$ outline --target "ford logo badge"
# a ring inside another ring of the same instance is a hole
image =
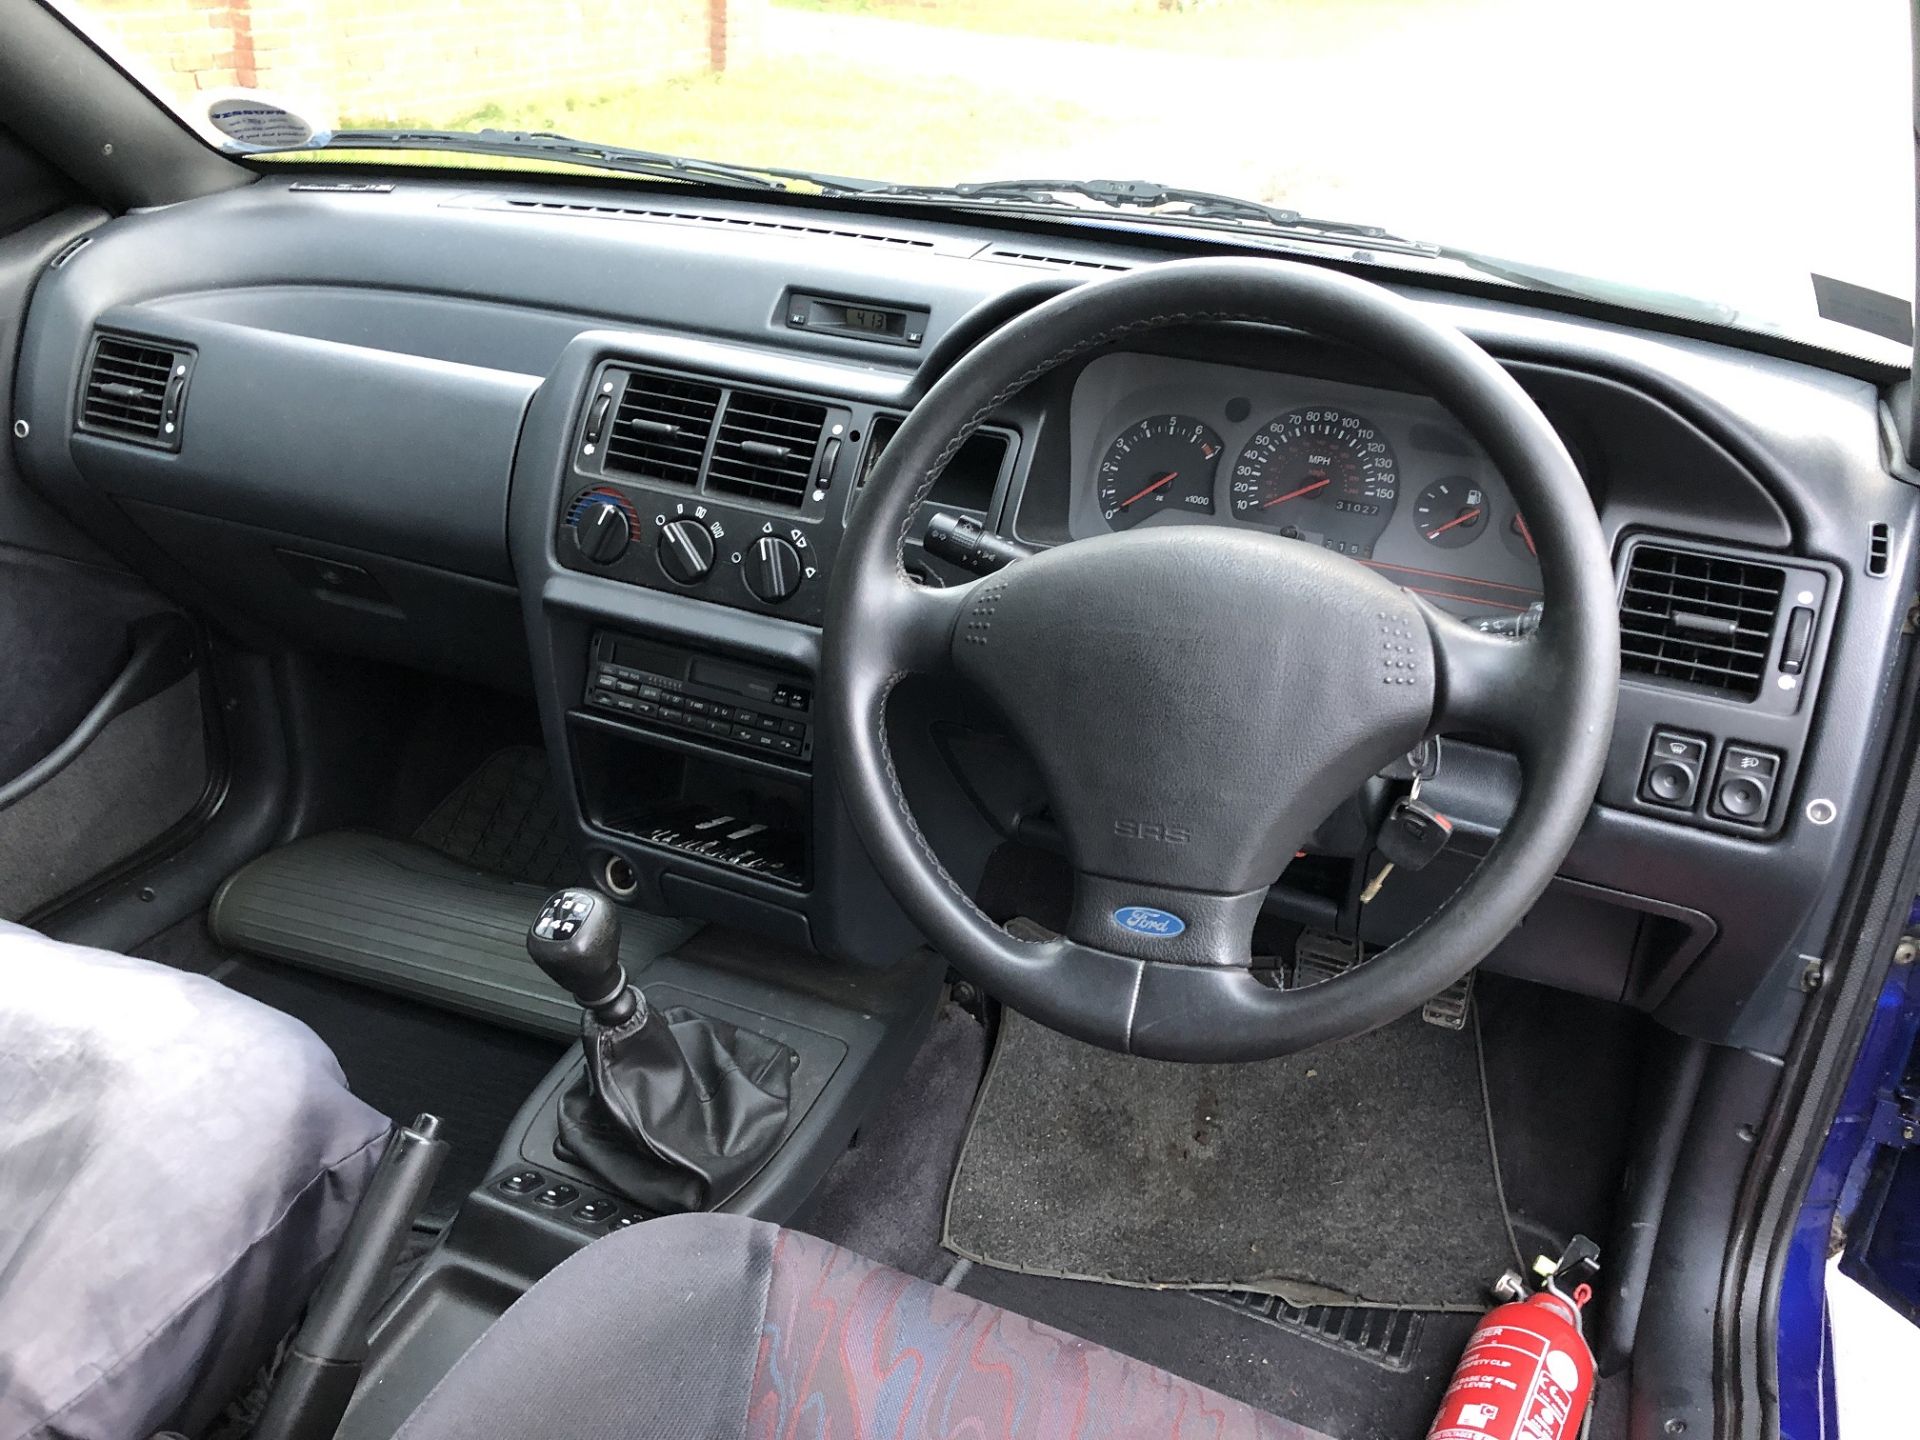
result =
[[[1120,908],[1113,912],[1113,919],[1122,928],[1132,933],[1155,938],[1172,938],[1184,932],[1187,924],[1179,916],[1154,907],[1135,905]]]

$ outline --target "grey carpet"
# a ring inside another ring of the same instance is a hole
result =
[[[156,840],[191,813],[207,789],[207,749],[197,674],[115,718],[65,770],[0,814],[0,917],[17,919],[85,884]]]
[[[480,870],[547,888],[586,883],[586,865],[575,856],[552,786],[551,771],[544,750],[536,746],[512,746],[492,754],[436,807],[414,834],[416,840]]]
[[[1489,1282],[1516,1261],[1489,1139],[1475,1027],[1449,1033],[1410,1017],[1371,1034],[1296,1057],[1248,1065],[1181,1065],[1122,1056],[1073,1041],[1008,1011],[949,1197],[945,1244],[975,1262],[1028,1273],[1135,1285],[1264,1290],[1298,1303],[1361,1303],[1423,1309],[1483,1309]]]
[[[986,1061],[985,1029],[963,1009],[946,1006],[894,1093],[862,1129],[854,1146],[839,1158],[817,1190],[796,1227],[893,1267],[937,1283],[954,1263],[938,1242],[945,1196]]]

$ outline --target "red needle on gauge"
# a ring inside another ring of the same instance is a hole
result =
[[[1432,540],[1451,529],[1479,518],[1483,512],[1481,508],[1476,508],[1464,512],[1432,531],[1426,532],[1426,538]]]
[[[1134,503],[1167,485],[1177,478],[1179,472],[1175,471],[1162,475],[1127,500],[1122,502],[1119,508],[1124,510]]]
[[[1329,485],[1331,481],[1330,477],[1320,479],[1263,503],[1261,508],[1270,508],[1276,505],[1314,492]]]
[[[1521,515],[1516,513],[1513,523],[1514,529],[1523,541],[1530,554],[1537,558],[1537,548],[1529,528]]]

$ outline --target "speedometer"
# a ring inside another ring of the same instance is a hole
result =
[[[1367,558],[1391,519],[1399,490],[1395,456],[1379,429],[1364,417],[1334,408],[1303,408],[1278,416],[1253,433],[1235,463],[1231,483],[1231,508],[1237,519],[1278,529],[1281,533],[1351,555]]]

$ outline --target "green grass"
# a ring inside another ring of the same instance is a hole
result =
[[[1454,0],[983,0],[981,0],[771,0],[782,9],[879,18],[997,34],[1113,44],[1157,50],[1248,57],[1279,46],[1296,55],[1321,51],[1351,52],[1359,38],[1406,15],[1430,15],[1443,10]]]
[[[911,79],[756,62],[726,71],[668,80],[612,95],[561,94],[493,104],[460,114],[344,118],[343,128],[418,126],[460,129],[489,127],[554,131],[593,140],[738,163],[785,165],[904,181],[945,182],[964,175],[996,174],[1019,165],[1027,147],[1097,118],[1076,104],[985,88],[921,87]],[[457,164],[488,164],[488,157],[461,157]],[[495,160],[492,164],[518,169],[524,162]],[[420,157],[378,152],[390,160]]]

